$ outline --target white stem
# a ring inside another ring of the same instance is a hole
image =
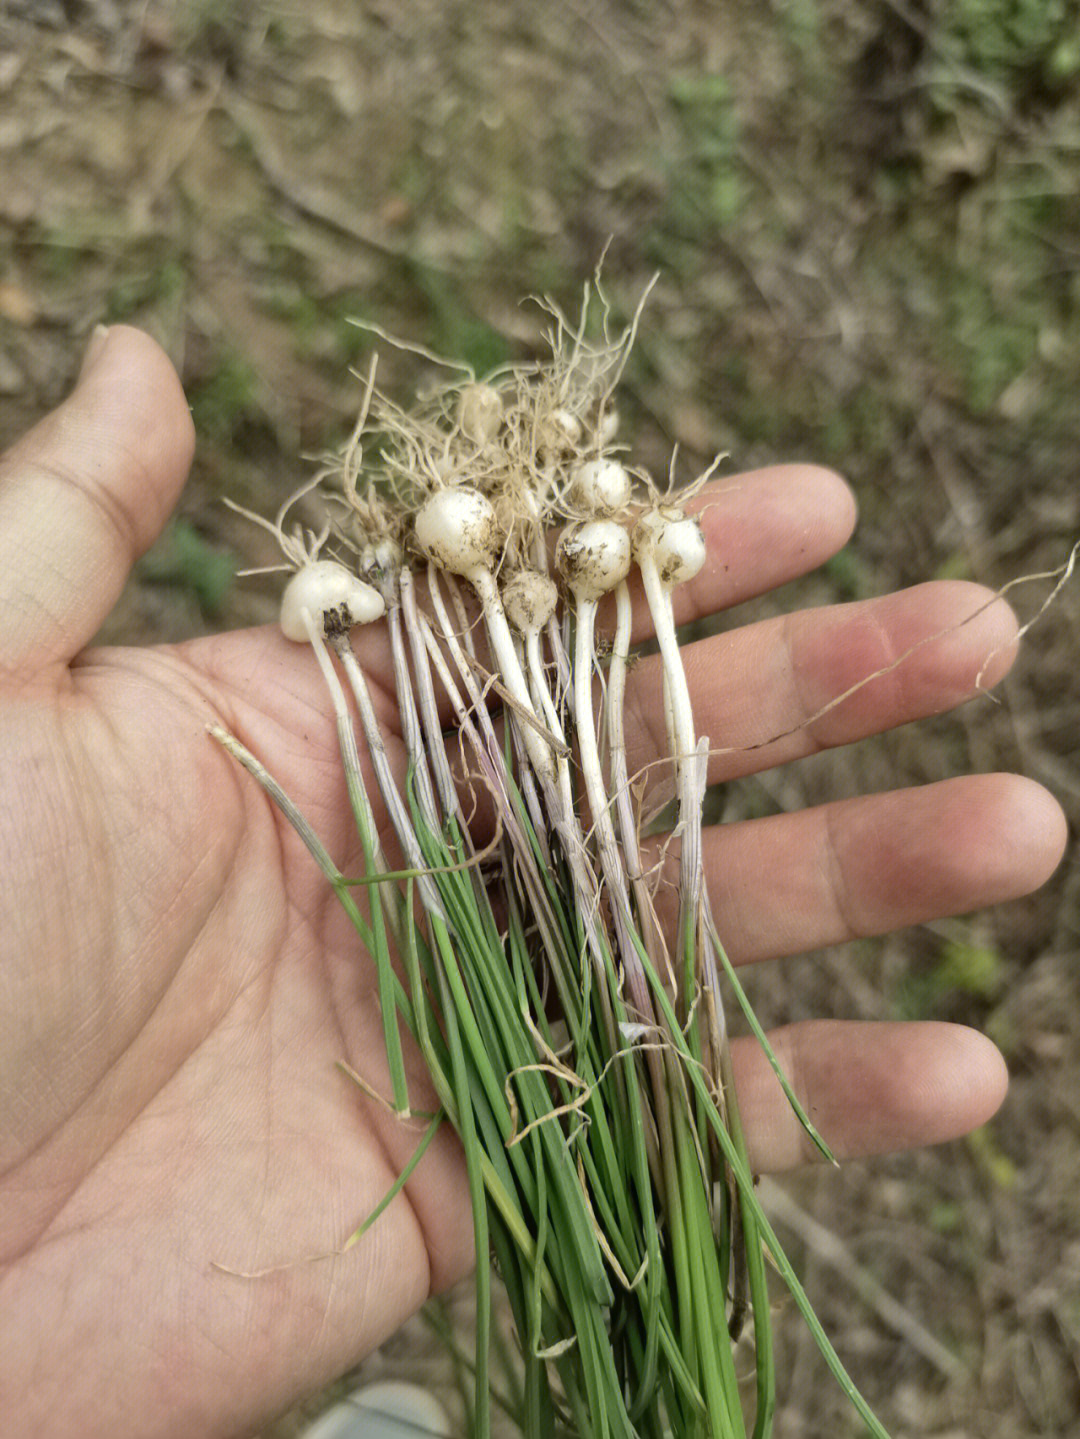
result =
[[[526,489],[524,497],[524,506],[528,510],[530,519],[533,523],[533,533],[530,547],[532,564],[539,573],[547,574],[549,569],[548,550],[541,510],[534,491]],[[551,479],[554,469],[550,464],[544,467],[545,486],[550,491]]]
[[[640,846],[628,774],[624,720],[626,685],[632,625],[632,603],[628,583],[624,581],[615,589],[616,625],[609,668],[606,711],[609,760],[615,815],[628,877],[635,897],[643,942],[657,972],[666,974],[673,983],[669,958],[651,895],[645,882],[641,863]]]
[[[662,679],[662,698],[664,714],[665,729],[668,739],[669,748],[673,756],[677,756],[680,750],[677,734],[675,728],[674,714],[672,705],[671,688],[667,671],[665,667]]]
[[[378,830],[360,764],[353,722],[346,698],[323,637],[321,615],[317,621],[307,607],[301,607],[300,615],[332,701],[343,765],[350,797],[358,825],[362,825],[370,845],[373,867],[378,872],[387,872],[389,867],[380,842]],[[387,922],[399,947],[403,938],[398,908],[392,903],[386,905]],[[378,902],[377,895],[372,895],[371,903]]]
[[[402,735],[414,769],[417,797],[426,822],[438,832],[440,821],[433,788],[426,747],[407,659],[402,624],[401,606],[396,590],[391,594],[387,607],[387,616],[395,678],[396,691],[399,703]]]
[[[701,853],[700,758],[698,754],[690,695],[675,628],[670,588],[663,583],[652,555],[646,551],[639,556],[639,567],[661,654],[669,705],[678,808],[678,823],[682,839],[680,885],[682,915],[699,901],[701,881],[698,863]],[[680,936],[684,928],[680,920]]]
[[[621,863],[599,752],[592,696],[597,601],[583,598],[577,593],[574,669],[574,697],[575,731],[578,743],[580,764],[603,874],[607,885],[616,928],[624,958],[624,974],[633,979],[633,1001],[640,1010],[647,1001],[647,994],[640,979],[640,966],[636,958],[631,931],[633,923],[626,883],[626,875]]]
[[[482,765],[494,767],[494,772],[502,775],[502,747],[493,727],[485,699],[473,670],[450,623],[437,581],[435,566],[428,564],[429,589],[438,622],[442,629],[442,638],[453,659],[471,704],[475,722],[463,727],[477,733],[474,748],[480,745],[482,736],[483,749],[477,749]],[[461,704],[456,686],[441,655],[432,630],[421,618],[424,639],[432,662],[452,703],[458,711],[460,724]],[[521,787],[526,804],[531,806],[531,821],[538,832],[545,827],[539,807],[535,784],[527,784],[522,776]],[[498,782],[497,793],[505,797],[505,809],[513,810],[503,776]]]
[[[436,674],[451,704],[463,734],[470,744],[488,784],[518,864],[532,908],[532,916],[538,925],[549,957],[551,971],[566,1003],[567,977],[561,969],[562,943],[558,936],[556,923],[537,872],[531,843],[520,826],[507,787],[501,747],[481,698],[474,693],[475,679],[469,670],[460,671],[470,696],[468,705],[460,692],[441,650],[433,628],[423,615],[418,615],[419,629]],[[595,928],[589,917],[593,911],[586,909],[585,920],[590,936]],[[557,828],[563,821],[556,819]]]
[[[521,794],[532,823],[538,845],[543,853],[545,864],[550,868],[551,858],[548,837],[549,822],[542,805],[535,772],[529,765],[521,765],[518,778]],[[512,630],[512,641],[516,658],[523,675],[527,675],[524,640],[518,632]],[[530,698],[535,714],[537,707],[536,698],[530,686]]]
[[[653,557],[646,551],[638,561],[660,648],[666,682],[665,695],[670,705],[670,722],[675,739],[674,750],[678,799],[678,822],[681,835],[680,864],[680,905],[677,953],[682,957],[682,945],[691,923],[697,927],[695,965],[697,983],[706,995],[706,1034],[713,1061],[711,1067],[717,1075],[728,1035],[722,997],[715,961],[709,945],[700,943],[708,902],[703,879],[702,832],[702,805],[707,784],[708,740],[696,741],[688,686],[677,639],[670,587],[662,583]]]
[[[417,840],[411,817],[395,781],[386,751],[384,742],[363,672],[345,635],[334,648],[344,668],[355,699],[382,798],[409,866],[419,871],[417,883],[427,909],[445,919],[445,913],[434,884],[426,873],[427,865]]]
[[[443,741],[429,658],[420,632],[413,574],[404,567],[399,576],[400,591],[409,644],[418,691],[419,707],[428,753],[444,814],[463,820],[456,788]],[[467,827],[461,823],[463,834],[467,833]]]
[[[322,633],[321,617],[317,620],[307,607],[302,607],[300,613],[316,658],[331,698],[346,775],[353,786],[353,799],[360,807],[362,820],[370,837],[375,863],[382,869],[387,868],[381,852],[373,811],[363,782],[352,719],[342,686],[334,667]]]
[[[437,626],[425,626],[420,616],[426,644],[434,627],[449,652],[476,715],[476,723],[483,730],[486,740],[493,735],[485,697],[481,692],[474,667],[470,663],[471,647],[467,655],[461,639],[463,631],[452,623],[439,583],[440,572],[433,563],[427,565],[427,583]],[[429,656],[443,679],[441,657],[436,649],[428,642]]]
[[[639,558],[639,567],[660,649],[670,711],[672,737],[675,742],[674,758],[677,772],[684,767],[684,761],[693,761],[696,743],[691,701],[675,629],[669,588],[662,583],[655,561],[646,553]]]
[[[593,825],[598,838],[602,837],[605,819],[611,826],[595,728],[592,695],[595,631],[596,601],[584,599],[577,594],[574,665],[573,669],[575,729],[579,750],[580,764]]]
[[[544,753],[552,760],[540,782],[576,888],[590,954],[601,982],[598,990],[611,1045],[617,1045],[617,1033],[606,988],[605,967],[608,944],[604,934],[599,885],[586,852],[570,791],[570,806],[563,806],[563,792],[557,787],[552,753],[538,732],[535,738],[544,744]],[[486,749],[477,752],[491,764],[493,778],[501,767],[501,749],[474,671],[465,656],[450,619],[439,587],[437,567],[428,563],[428,587],[441,636],[453,660],[471,704],[476,726],[482,734]],[[438,646],[432,627],[427,625],[421,615],[421,627],[433,665],[456,710],[459,722],[466,728],[473,726]],[[513,806],[501,780],[496,787],[506,823],[517,830]],[[534,862],[529,849],[519,850],[524,841],[518,834],[519,858],[524,873]],[[538,923],[546,904],[541,888],[533,891]],[[525,734],[532,728],[526,723],[518,728]]]
[[[479,596],[492,653],[501,683],[514,701],[525,713],[536,717],[527,682],[516,652],[512,633],[504,612],[497,584],[491,571],[477,565],[467,576]],[[552,752],[539,731],[527,723],[516,725],[531,762],[538,775],[547,780],[555,781],[555,769]]]
[[[592,692],[595,619],[597,604],[576,597],[576,640],[574,662],[574,712],[581,764],[623,959],[622,977],[633,1011],[651,1028],[657,1021],[652,995],[632,936],[633,922],[626,882],[627,876],[619,861],[619,852],[603,780],[593,719]],[[624,580],[616,589],[617,621],[616,645],[623,652],[622,675],[616,679],[616,694],[609,688],[607,700],[609,735],[612,727],[610,706],[617,701],[620,719],[614,725],[617,741],[622,737],[621,719],[625,676],[625,658],[629,644],[629,594]],[[644,1056],[653,1091],[653,1106],[662,1140],[667,1122],[667,1092],[664,1057],[651,1045]],[[642,940],[655,969],[659,930],[650,904],[642,916]],[[658,1186],[664,1184],[658,1156],[650,1147],[649,1162]],[[633,850],[635,868],[641,872],[635,838]],[[625,744],[622,740],[623,770],[625,774]],[[639,896],[639,904],[649,900],[646,894]],[[645,889],[638,879],[635,888]]]
[[[625,694],[632,621],[632,604],[628,584],[624,579],[615,589],[616,625],[608,674],[608,690],[606,707],[608,747],[617,814],[629,807],[629,798],[624,721]]]
[[[442,576],[450,596],[457,622],[457,632],[467,652],[475,659],[476,651],[474,636],[475,621],[470,621],[461,592],[457,577],[452,573],[444,572]],[[429,580],[438,572],[433,566],[428,565]]]
[[[552,697],[540,649],[540,630],[534,627],[527,631],[525,638],[526,660],[534,702],[539,703],[547,725],[556,738],[565,743],[565,735],[557,708]],[[569,763],[565,755],[558,755],[555,760],[558,791],[566,813],[571,813],[573,809],[573,797]]]

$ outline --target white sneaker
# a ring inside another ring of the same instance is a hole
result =
[[[302,1439],[430,1439],[451,1439],[450,1422],[445,1410],[428,1391],[418,1386],[398,1381],[380,1381],[359,1388],[322,1415],[303,1433]]]

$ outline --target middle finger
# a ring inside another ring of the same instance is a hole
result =
[[[760,622],[681,648],[699,736],[710,738],[709,784],[749,774],[952,708],[999,681],[1015,656],[1016,619],[1008,605],[981,586],[964,582],[933,582],[879,599],[801,612]],[[627,755],[630,773],[661,774],[670,756],[664,717],[661,657],[654,654],[632,668],[626,690]]]

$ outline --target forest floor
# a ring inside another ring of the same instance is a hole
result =
[[[140,566],[101,638],[111,642],[162,641],[274,617],[273,582],[233,577],[268,555],[221,497],[271,511],[318,455],[349,433],[372,340],[358,318],[483,369],[542,348],[543,316],[521,298],[544,291],[573,309],[600,256],[616,313],[628,316],[652,273],[659,272],[622,390],[627,432],[641,463],[665,472],[673,443],[691,468],[726,450],[728,473],[787,458],[831,464],[853,484],[862,517],[853,543],[822,572],[748,608],[746,615],[867,597],[934,577],[972,577],[993,587],[1062,565],[1080,533],[1080,31],[1068,5],[972,0],[575,1],[565,5],[467,0],[243,0],[227,8],[200,0],[8,0],[0,12],[0,445],[64,396],[94,323],[125,320],[155,333],[181,370],[199,430],[196,464],[173,526]],[[1072,852],[1051,883],[1028,901],[821,954],[752,977],[758,1011],[771,1025],[816,1015],[958,1019],[989,1032],[1007,1056],[1014,1082],[1002,1113],[966,1142],[786,1179],[773,1210],[829,1335],[895,1439],[1017,1439],[1076,1435],[1080,1405],[1080,879]],[[992,768],[1016,769],[1044,783],[1080,819],[1080,587],[1070,586],[1032,632],[996,703],[982,697],[957,713],[735,786],[722,800],[725,820]],[[839,1439],[859,1427],[778,1291],[780,1439]],[[413,1325],[360,1373],[448,1375],[429,1331]],[[380,384],[404,401],[421,378],[415,357],[384,351]],[[1024,619],[1035,614],[1051,585],[1042,581],[1011,594]]]

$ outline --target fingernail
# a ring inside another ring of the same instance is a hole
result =
[[[106,325],[99,323],[94,327],[84,355],[79,374],[80,379],[92,368],[105,348],[109,334],[109,329]]]

